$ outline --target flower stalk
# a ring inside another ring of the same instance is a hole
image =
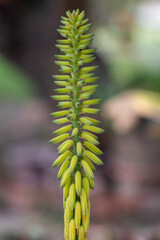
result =
[[[50,140],[50,143],[58,143],[62,142],[57,149],[59,156],[53,163],[53,167],[60,166],[57,179],[61,179],[60,187],[63,188],[64,222],[64,234],[65,240],[86,240],[89,226],[90,210],[90,205],[89,194],[90,188],[94,190],[94,176],[95,168],[94,164],[100,165],[104,164],[97,155],[101,155],[102,151],[97,146],[99,143],[95,134],[104,132],[102,131],[104,130],[94,125],[99,125],[99,121],[91,117],[88,117],[87,114],[97,114],[100,109],[92,107],[100,102],[100,99],[90,99],[98,86],[99,85],[91,84],[98,80],[94,75],[93,71],[98,67],[96,66],[84,66],[87,64],[95,60],[94,54],[95,48],[87,48],[91,43],[93,38],[93,34],[87,33],[91,24],[88,24],[88,19],[84,19],[85,15],[83,10],[80,14],[79,10],[74,10],[71,14],[70,10],[66,12],[67,17],[62,17],[60,29],[58,31],[64,39],[56,41],[59,43],[56,45],[60,50],[62,54],[56,55],[57,60],[54,62],[60,66],[60,75],[54,75],[55,83],[58,87],[55,91],[57,94],[52,96],[53,99],[59,101],[58,106],[61,110],[50,114],[50,115],[59,119],[52,121],[56,124],[68,124],[53,132],[56,136]]]

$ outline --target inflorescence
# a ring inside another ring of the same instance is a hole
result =
[[[98,77],[95,77],[93,72],[98,66],[84,66],[85,64],[90,63],[95,59],[94,54],[95,48],[87,48],[91,43],[93,38],[93,34],[87,33],[91,24],[87,22],[90,19],[84,19],[84,10],[80,14],[78,10],[72,12],[68,11],[66,13],[67,17],[62,17],[60,29],[57,31],[66,39],[57,40],[58,44],[56,45],[60,50],[62,54],[60,55],[56,55],[57,61],[54,62],[60,66],[60,75],[56,75],[52,76],[56,79],[55,83],[59,87],[55,89],[56,95],[51,96],[53,99],[59,101],[58,106],[62,110],[52,113],[50,115],[59,119],[52,121],[56,124],[68,124],[53,132],[57,136],[50,140],[50,143],[57,143],[62,142],[58,148],[58,157],[53,164],[53,167],[61,166],[58,173],[57,178],[62,180],[61,181],[60,185],[63,190],[64,216],[64,234],[65,240],[86,240],[89,226],[90,211],[89,188],[94,189],[94,174],[95,168],[94,164],[100,165],[104,164],[97,155],[101,155],[102,151],[97,146],[99,143],[95,134],[104,132],[102,131],[104,130],[96,126],[101,122],[91,117],[88,117],[87,114],[97,114],[100,110],[91,106],[100,103],[100,99],[90,99],[98,86],[97,84],[91,84],[98,80]]]

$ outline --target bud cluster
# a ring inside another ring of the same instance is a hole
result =
[[[68,124],[53,132],[57,136],[50,140],[50,143],[57,143],[62,142],[58,148],[58,152],[59,156],[53,164],[53,167],[60,166],[57,178],[62,180],[61,181],[60,185],[63,190],[64,218],[64,234],[65,240],[86,240],[89,226],[90,211],[89,190],[94,188],[94,174],[95,168],[94,164],[100,165],[104,164],[97,155],[102,155],[101,151],[97,146],[99,143],[95,134],[104,132],[102,131],[104,130],[94,125],[99,125],[99,121],[91,117],[86,116],[86,114],[97,114],[100,110],[91,106],[100,103],[100,99],[90,99],[98,86],[99,85],[93,84],[98,78],[94,76],[93,72],[98,66],[83,66],[86,64],[92,62],[95,58],[93,55],[95,48],[87,48],[90,43],[92,42],[93,34],[87,33],[90,27],[88,23],[88,19],[84,19],[84,10],[80,14],[78,10],[72,12],[68,11],[66,13],[67,17],[62,17],[60,29],[57,31],[66,39],[57,40],[58,44],[56,45],[60,50],[62,54],[60,55],[56,55],[57,61],[54,62],[60,66],[60,75],[52,76],[56,79],[55,84],[59,86],[60,88],[55,89],[56,95],[52,96],[53,99],[59,101],[58,105],[61,110],[50,114],[50,115],[59,119],[52,121],[57,124]]]

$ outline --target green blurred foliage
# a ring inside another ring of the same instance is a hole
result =
[[[15,65],[2,55],[0,55],[0,99],[1,101],[12,100],[25,100],[26,98],[33,97],[35,94],[36,96],[36,91],[35,87],[32,82],[30,77],[21,70]]]
[[[137,88],[149,90],[157,92],[160,92],[160,69],[147,68],[147,66],[140,64],[136,62],[129,61],[125,60],[120,62],[116,62],[113,67],[111,71],[112,71],[112,75],[114,79],[115,80],[111,83],[111,87],[115,93],[126,90],[127,89]]]
[[[149,31],[135,27],[131,32],[129,41],[125,39],[121,35],[116,32],[114,32],[112,27],[107,29],[107,28],[103,26],[96,29],[95,37],[95,41],[94,45],[99,46],[98,48],[99,52],[106,63],[106,67],[108,70],[110,78],[106,80],[106,84],[100,87],[101,94],[104,100],[105,99],[114,95],[122,91],[130,89],[143,89],[153,91],[160,93],[160,70],[159,66],[160,60],[160,32]]]

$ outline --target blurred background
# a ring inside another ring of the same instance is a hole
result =
[[[160,240],[160,0],[98,0],[58,0],[0,0],[0,240],[63,240],[63,225],[62,192],[56,179],[57,169],[50,167],[57,156],[56,146],[48,144],[52,131],[56,129],[49,114],[57,109],[55,102],[50,99],[54,87],[51,75],[57,73],[58,69],[54,62],[54,55],[59,52],[55,47],[56,39],[60,37],[56,30],[60,23],[60,16],[65,14],[65,10],[84,9],[92,24],[91,32],[95,34],[93,45],[97,47],[96,58],[96,64],[100,66],[96,74],[100,76],[99,82],[100,86],[94,97],[102,97],[101,112],[97,117],[101,120],[105,133],[100,136],[100,147],[105,154],[101,157],[104,162],[104,167],[98,167],[95,176],[95,190],[91,192],[91,224],[88,236],[88,240],[144,240]]]

